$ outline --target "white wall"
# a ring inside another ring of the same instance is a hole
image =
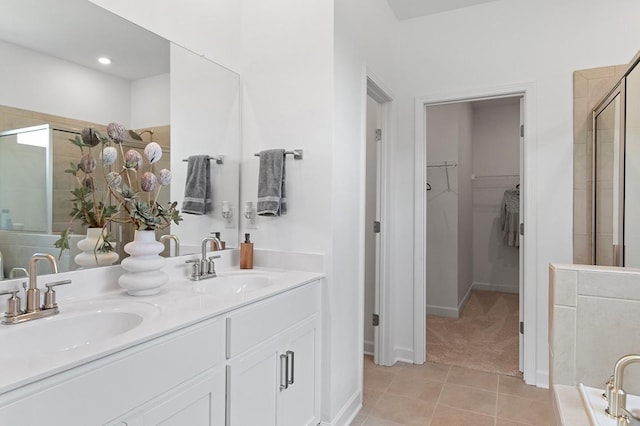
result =
[[[326,353],[323,368],[330,368],[330,384],[323,390],[324,420],[331,419],[336,425],[347,424],[349,411],[357,408],[362,398],[362,341],[364,261],[364,238],[365,146],[366,70],[374,74],[379,82],[394,95],[395,83],[391,58],[397,42],[397,21],[385,0],[335,1],[332,54],[334,85],[332,95],[333,142],[331,150],[332,160],[331,190],[332,196],[331,281],[327,287],[326,310],[324,314],[329,316],[330,326],[322,329],[330,331],[331,351]],[[384,231],[389,237],[394,231],[393,226]],[[391,143],[392,133],[386,143]],[[393,288],[396,283],[388,283]]]
[[[519,175],[520,156],[519,145],[520,108],[518,98],[510,104],[488,104],[479,102],[474,104],[473,115],[473,174],[479,177],[473,182],[473,281],[476,288],[517,293],[519,289],[519,248],[505,245],[500,223],[500,213],[505,190],[512,189],[520,182]],[[484,176],[516,175],[516,177],[485,177]]]
[[[1,104],[8,106],[98,123],[120,122],[128,127],[130,116],[130,86],[129,81],[102,73],[8,43],[0,41],[0,56],[2,60],[2,77],[0,81]]]
[[[427,181],[432,188],[427,193],[427,230],[426,259],[427,268],[426,285],[426,301],[428,313],[446,316],[457,317],[458,287],[458,167],[427,167]],[[438,164],[446,161],[451,163],[458,162],[460,114],[463,107],[459,104],[432,106],[426,109],[427,137],[427,152],[429,163]],[[449,186],[447,186],[447,171],[449,176]]]
[[[137,129],[170,124],[170,73],[150,77],[137,80],[131,82],[131,111],[130,128]]]
[[[640,28],[636,23],[640,5],[634,0],[616,0],[604,3],[596,0],[568,0],[561,2],[550,0],[502,0],[402,22],[396,67],[398,78],[398,132],[396,137],[393,188],[398,206],[413,205],[413,185],[406,185],[413,180],[413,161],[414,97],[477,90],[525,82],[535,86],[535,129],[530,129],[537,149],[535,193],[536,205],[537,239],[535,272],[538,278],[528,285],[536,286],[537,300],[530,303],[536,307],[538,320],[536,335],[537,383],[546,385],[548,370],[547,324],[548,310],[548,280],[547,265],[551,262],[571,262],[572,162],[572,74],[574,70],[628,62],[639,48]],[[393,260],[393,281],[397,284],[395,316],[398,320],[398,346],[412,346],[413,334],[411,305],[413,292],[413,263],[412,250],[413,228],[404,211],[396,213],[392,250],[397,254]]]

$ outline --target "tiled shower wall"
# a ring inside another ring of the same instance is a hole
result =
[[[625,354],[640,353],[640,269],[573,265],[550,265],[549,313],[550,383],[554,385],[566,385],[573,386],[579,383],[598,388],[603,388],[606,381],[613,372],[615,362]],[[629,393],[640,394],[640,363],[627,367],[624,378],[625,390]]]
[[[592,125],[592,110],[608,92],[624,73],[628,65],[619,65],[575,71],[574,76],[574,188],[573,229],[573,262],[577,264],[592,264],[592,185],[593,168]]]

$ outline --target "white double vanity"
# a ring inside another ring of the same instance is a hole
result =
[[[185,257],[168,259],[166,268],[170,274],[170,281],[157,296],[132,297],[116,286],[119,266],[39,277],[39,285],[60,279],[72,279],[72,284],[58,290],[59,315],[22,324],[0,326],[0,424],[28,426],[41,424],[68,425],[314,425],[320,422],[320,302],[323,273],[267,268],[240,270],[232,265],[237,259],[237,250],[226,250],[218,263],[218,277],[203,281],[189,281]]]

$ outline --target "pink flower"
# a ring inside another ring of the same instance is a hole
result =
[[[170,170],[166,169],[162,169],[159,173],[159,182],[162,186],[166,186],[170,184],[172,177]]]
[[[158,143],[154,142],[149,142],[146,146],[144,150],[145,155],[147,158],[150,164],[152,164],[160,160],[162,156],[162,148]]]
[[[146,192],[151,192],[155,190],[157,181],[156,177],[153,173],[149,172],[145,172],[142,177],[140,182],[141,186],[141,189]]]
[[[126,138],[126,130],[124,126],[118,123],[112,122],[107,125],[107,133],[110,139],[115,143],[119,144],[123,142]]]
[[[139,170],[142,164],[143,159],[140,153],[132,149],[127,151],[125,155],[125,168],[130,169]]]

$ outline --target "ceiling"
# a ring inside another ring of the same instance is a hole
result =
[[[58,58],[130,80],[135,80],[169,72],[169,45],[168,41],[121,18],[85,0],[2,0],[2,13],[0,13],[0,39],[15,44]],[[101,56],[111,57],[112,63],[108,66],[98,65],[97,58]]]
[[[497,0],[386,0],[399,20],[409,19],[466,7],[473,6],[479,4],[486,3]]]

